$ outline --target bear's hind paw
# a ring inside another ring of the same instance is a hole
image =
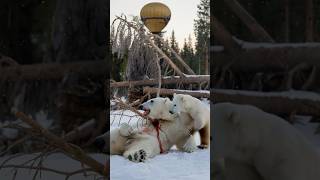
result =
[[[145,150],[141,149],[140,150],[133,153],[134,154],[129,154],[128,157],[129,160],[135,162],[145,162],[147,158],[147,155]]]

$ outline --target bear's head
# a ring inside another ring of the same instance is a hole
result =
[[[144,115],[146,115],[150,117],[150,118],[157,119],[167,120],[171,121],[175,119],[174,118],[175,116],[169,112],[169,110],[172,105],[171,99],[167,98],[158,97],[156,98],[151,99],[144,103],[139,106],[139,109],[144,110]]]

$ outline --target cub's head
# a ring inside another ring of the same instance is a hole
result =
[[[182,112],[186,112],[187,110],[188,105],[189,107],[188,103],[189,103],[188,99],[190,95],[179,94],[175,94],[174,92],[174,94],[171,107],[170,108],[170,113],[172,114],[176,114]]]
[[[156,98],[151,99],[144,103],[139,106],[139,109],[144,110],[144,115],[146,115],[150,117],[151,118],[155,119],[172,120],[174,119],[173,115],[169,113],[169,109],[172,105],[171,99],[167,98],[158,97]]]

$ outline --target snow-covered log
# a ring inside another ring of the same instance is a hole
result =
[[[197,97],[210,98],[210,92],[205,90],[195,91],[191,90],[187,90],[171,89],[167,89],[161,88],[160,90],[160,94],[163,95],[173,95],[174,93],[179,94],[188,94],[192,96]],[[158,90],[158,88],[144,87],[143,90],[144,94],[150,93],[151,94],[156,94]]]
[[[214,57],[212,63],[212,67],[222,67],[229,66],[231,70],[240,71],[250,71],[254,72],[261,71],[281,71],[290,69],[303,62],[303,63],[320,68],[320,43],[282,43],[253,43],[241,41],[235,38],[234,38],[242,48],[235,54],[230,54],[226,52],[224,48],[218,47],[220,48],[211,47],[210,49]]]
[[[177,83],[186,84],[196,83],[209,82],[210,80],[210,75],[186,75],[186,77],[174,76],[169,76],[161,78],[161,84],[179,84]],[[157,85],[159,81],[157,80],[159,79],[144,79],[146,80],[130,81],[114,82],[110,83],[110,87],[112,88],[127,87],[140,86],[144,86]]]
[[[274,92],[267,92],[245,91],[238,90],[216,89],[212,89],[211,92],[213,96],[214,103],[225,102],[230,102],[240,104],[246,104],[253,105],[259,108],[264,110],[264,111],[276,114],[285,114],[289,115],[293,113],[300,115],[310,115],[320,117],[320,95],[316,93],[304,91],[296,91]]]
[[[300,115],[308,115],[320,117],[320,95],[316,93],[304,91],[295,91],[273,92],[267,92],[247,91],[239,90],[217,89],[211,89],[211,91],[194,91],[174,89],[160,89],[160,95],[173,95],[174,93],[181,94],[188,94],[197,97],[210,98],[210,92],[211,92],[214,103],[227,102],[235,103],[240,104],[244,104],[253,105],[267,112],[278,114],[284,114],[289,115],[293,113]],[[144,87],[144,93],[149,93],[154,94],[157,92],[157,88]]]
[[[16,65],[3,68],[0,69],[1,76],[0,77],[0,81],[9,80],[9,81],[24,80],[42,80],[59,79],[63,78],[66,74],[70,72],[77,73],[80,75],[84,75],[90,77],[103,77],[107,75],[107,63],[104,61],[83,61],[85,62],[65,63],[56,63],[40,64],[20,65]]]

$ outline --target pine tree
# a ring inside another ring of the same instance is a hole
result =
[[[178,43],[176,40],[175,34],[174,31],[174,29],[171,34],[170,43],[170,47],[176,51],[178,54],[180,52],[179,48]]]
[[[185,38],[184,43],[184,44],[180,54],[181,54],[181,56],[186,62],[190,67],[191,68],[196,72],[197,68],[197,64],[195,59],[194,50],[192,44],[192,40],[190,35],[188,38],[188,42]]]
[[[209,67],[208,63],[209,59],[209,46],[210,26],[210,1],[208,0],[200,0],[200,4],[196,7],[198,7],[197,18],[195,21],[195,25],[194,26],[195,30],[196,42],[195,46],[196,54],[196,58],[198,62],[198,73],[201,74],[209,74]]]

